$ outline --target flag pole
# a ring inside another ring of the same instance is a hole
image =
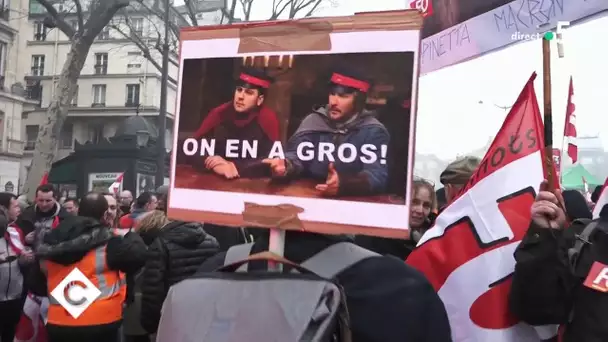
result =
[[[552,106],[551,77],[551,47],[549,39],[542,39],[543,65],[543,89],[544,111],[544,122],[545,156],[545,163],[548,177],[549,189],[555,189],[556,181],[556,175],[554,174],[553,147]]]

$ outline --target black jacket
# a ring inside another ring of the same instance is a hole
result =
[[[406,240],[405,239],[387,238],[371,236],[366,236],[362,235],[356,236],[355,241],[358,245],[382,255],[391,255],[401,260],[405,260],[415,248],[418,242],[426,230],[432,226],[432,222],[428,221],[419,229],[412,229],[410,232],[410,238]]]
[[[606,241],[596,240],[593,244],[602,247],[581,258],[576,273],[571,271],[568,265],[567,249],[574,245],[575,235],[581,233],[586,224],[575,221],[571,226],[563,230],[544,229],[532,224],[515,252],[516,265],[509,299],[511,311],[524,322],[534,325],[565,324],[564,342],[579,341],[591,342],[608,341],[608,320],[606,316],[608,309],[608,295],[586,287],[582,285],[594,260],[608,265],[608,239],[604,237]]]
[[[347,304],[351,320],[351,329],[353,336],[353,342],[401,342],[405,341],[426,342],[451,342],[450,328],[444,305],[430,284],[423,275],[400,260],[392,257],[374,257],[363,261],[344,271],[336,278],[343,287],[347,298]],[[334,243],[350,240],[346,237],[321,235],[291,231],[286,231],[285,257],[299,264]],[[205,262],[198,273],[210,272],[223,265],[225,253],[221,253]],[[256,253],[268,250],[268,239],[258,239],[251,252]],[[249,265],[250,270],[266,269],[266,262],[253,261]],[[287,266],[284,271],[290,271]]]
[[[144,264],[146,255],[145,253],[146,247],[143,241],[137,234],[129,233],[124,236],[115,236],[110,228],[104,226],[95,219],[77,216],[68,216],[56,228],[51,230],[43,236],[43,240],[36,253],[37,258],[42,262],[46,260],[65,265],[70,265],[79,261],[93,249],[106,244],[106,261],[108,268],[124,272],[132,272],[140,268]],[[104,326],[95,326],[90,329],[103,329]],[[119,321],[110,325],[119,325]],[[48,293],[38,293],[38,295],[45,295]],[[41,278],[46,284],[45,277]],[[71,326],[64,329],[73,329]]]
[[[38,210],[35,205],[30,206],[23,210],[17,219],[15,224],[21,228],[24,235],[34,231],[36,222],[42,219],[57,216],[59,219],[61,221],[67,217],[72,216],[64,210],[58,203],[55,203],[55,208],[46,213]]]
[[[141,324],[144,329],[150,333],[155,333],[159,323],[162,305],[170,286],[194,274],[201,264],[210,257],[218,253],[219,247],[215,238],[205,232],[201,224],[197,223],[172,222],[160,229],[158,237],[152,242],[148,249],[148,254],[143,273],[142,288],[142,301]]]

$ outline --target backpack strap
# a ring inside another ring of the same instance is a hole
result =
[[[249,243],[245,244],[241,244],[230,247],[227,251],[225,257],[224,262],[224,266],[229,265],[242,260],[246,259],[250,254],[254,243]],[[237,269],[237,272],[246,272],[248,269],[248,263],[245,263]]]
[[[363,260],[380,255],[350,242],[339,242],[341,243],[334,244],[314,255],[302,263],[301,266],[314,272],[321,277],[328,279],[332,279],[345,270],[357,263]]]
[[[568,249],[568,257],[570,265],[571,271],[575,272],[579,257],[582,250],[584,246],[591,243],[589,240],[591,236],[596,229],[599,221],[590,221],[575,220],[574,222],[578,221],[583,223],[587,222],[587,224],[581,233],[575,236],[576,238],[573,247]]]

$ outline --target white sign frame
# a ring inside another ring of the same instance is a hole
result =
[[[404,204],[386,204],[315,198],[292,197],[261,194],[229,192],[206,190],[175,188],[175,167],[171,168],[170,196],[168,206],[169,210],[174,209],[213,212],[223,214],[241,215],[246,202],[268,205],[290,204],[306,209],[299,216],[300,220],[342,225],[405,230],[409,229],[409,217],[411,193],[408,188]],[[409,130],[410,141],[408,155],[408,165],[413,165],[415,133],[415,120],[417,92],[418,88],[420,31],[416,30],[337,32],[330,33],[332,51],[273,51],[272,54],[281,55],[301,55],[385,52],[414,52],[412,85],[411,120]],[[182,79],[184,59],[217,58],[240,58],[250,56],[258,56],[263,53],[238,53],[240,38],[226,38],[222,39],[188,40],[181,41],[179,79]],[[181,101],[177,100],[175,119],[175,129],[179,131],[179,117]],[[178,152],[178,139],[179,134],[174,133],[173,150]],[[407,184],[411,184],[413,168],[407,170]],[[178,83],[177,99],[181,98],[181,82]],[[176,153],[172,153],[172,165],[176,166]]]

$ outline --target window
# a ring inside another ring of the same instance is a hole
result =
[[[139,73],[141,68],[141,64],[139,63],[130,63],[128,64],[127,65],[127,73]]]
[[[130,51],[126,54],[129,56],[141,56],[142,54],[142,52],[140,51]]]
[[[44,74],[45,55],[34,55],[32,56],[31,75],[34,76],[43,76]]]
[[[99,143],[104,137],[104,128],[103,124],[92,124],[89,128],[90,141],[94,143]]]
[[[7,52],[8,47],[6,43],[2,42],[0,42],[0,88],[4,88],[5,84],[5,80]]]
[[[100,40],[109,40],[110,38],[110,28],[106,27],[104,27],[100,33],[97,38]]]
[[[0,18],[6,21],[9,21],[10,17],[10,0],[0,0]]]
[[[126,87],[126,102],[125,106],[128,107],[136,107],[139,105],[140,89],[140,85],[138,84],[128,84]]]
[[[131,21],[131,32],[132,32],[137,35],[142,36],[143,34],[143,18],[133,18]]]
[[[96,53],[95,56],[95,74],[98,75],[103,75],[107,74],[108,58],[108,54],[106,53]]]
[[[103,107],[105,106],[106,98],[106,86],[104,83],[103,85],[99,84],[97,85],[93,85],[93,100],[92,107]]]
[[[78,101],[79,85],[76,85],[76,89],[72,99],[71,105],[73,106],[77,106],[78,105]]]
[[[25,150],[33,150],[35,149],[36,141],[38,136],[39,126],[37,125],[26,125],[26,139]]]
[[[60,135],[59,148],[62,149],[71,149],[73,145],[73,124],[71,123],[64,123],[61,134]]]
[[[76,19],[72,20],[70,20],[69,23],[72,28],[76,31],[78,31],[79,27],[78,20]]]
[[[46,39],[46,28],[43,23],[44,22],[36,22],[34,25],[34,40],[37,41],[45,41]]]

